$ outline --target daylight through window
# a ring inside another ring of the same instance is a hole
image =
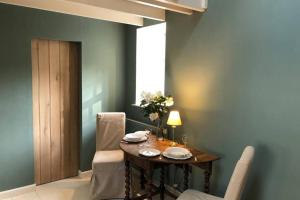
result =
[[[141,95],[142,91],[154,93],[160,90],[164,95],[165,79],[165,57],[166,35],[166,23],[163,23],[155,25],[149,26],[137,29],[137,43],[136,66],[136,104],[139,104],[141,99]]]

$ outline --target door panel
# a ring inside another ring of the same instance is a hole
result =
[[[50,85],[49,76],[49,52],[48,41],[39,41],[38,48],[38,53],[39,59],[38,57],[39,75],[38,73],[39,79],[39,99],[40,109],[39,113],[40,123],[40,144],[41,148],[40,151],[41,159],[40,157],[41,167],[41,182],[47,182],[51,177],[50,167],[51,163],[51,158],[50,139],[51,141],[50,132],[50,88],[49,83]]]
[[[49,43],[49,47],[50,69],[50,78],[51,108],[51,118],[50,122],[51,126],[51,181],[55,181],[61,179],[61,164],[60,166],[61,160],[61,138],[60,131],[61,133],[60,126],[60,93],[55,91],[60,91],[60,78],[59,45],[59,41],[53,41]]]
[[[60,93],[61,91],[61,104],[60,102],[61,108],[60,106],[61,112],[61,126],[62,142],[63,146],[62,151],[62,160],[63,176],[68,177],[70,173],[70,156],[71,152],[70,151],[70,147],[68,146],[68,142],[70,142],[70,93],[69,95],[70,89],[70,81],[69,50],[69,46],[67,42],[60,42],[60,65],[61,81],[62,83]]]
[[[79,100],[78,96],[79,96],[78,92],[80,88],[79,89],[79,84],[80,80],[78,75],[79,73],[79,67],[75,67],[80,65],[79,61],[80,56],[78,47],[75,43],[71,43],[70,46],[70,80],[71,84],[70,88],[72,104],[70,104],[70,119],[71,123],[79,124],[78,110],[79,108]],[[80,148],[79,143],[79,137],[77,137],[79,134],[79,126],[77,127],[71,125],[70,128],[70,132],[74,134],[70,134],[71,138],[71,143],[73,144],[71,147],[71,152],[77,152],[75,153],[71,153],[71,157],[70,160],[71,166],[75,165],[80,162],[79,161],[79,156],[75,156],[80,154],[79,149]],[[73,167],[71,167],[71,174],[75,174],[79,171]]]
[[[35,156],[35,170],[36,184],[41,184],[77,175],[79,167],[79,77],[79,49],[78,44],[68,42],[44,40],[32,40],[32,58],[33,102],[33,117]]]

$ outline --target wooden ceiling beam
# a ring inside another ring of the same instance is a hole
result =
[[[192,11],[203,12],[207,9],[207,0],[127,0],[129,1],[144,5],[152,6],[155,7],[172,11],[184,14],[190,15],[194,12]]]
[[[0,3],[4,3],[9,4],[21,6],[33,8],[44,10],[73,15],[79,16],[96,19],[104,20],[121,23],[134,25],[141,26],[143,25],[143,18],[136,15],[126,13],[110,9],[87,5],[81,3],[73,2],[65,0],[0,0]]]
[[[194,11],[203,12],[207,9],[208,0],[157,0],[160,1],[170,1],[169,3],[182,6],[182,7],[190,9]]]
[[[105,8],[122,12],[138,16],[140,17],[152,19],[161,21],[165,21],[165,10],[151,6],[148,6],[140,4],[136,4],[136,3],[125,0],[66,0],[68,1],[75,2],[98,7]]]
[[[185,8],[181,7],[168,3],[162,1],[152,0],[129,0],[129,1],[144,5],[150,6],[154,7],[168,10],[184,14],[189,15],[190,15],[194,12],[192,10]]]

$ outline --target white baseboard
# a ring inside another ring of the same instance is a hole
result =
[[[0,192],[0,200],[3,199],[9,198],[24,194],[24,193],[35,192],[36,188],[36,186],[37,185],[34,184],[26,186],[13,189]]]
[[[83,172],[79,170],[79,173],[78,174],[80,178],[91,177],[92,173],[92,170],[84,171]]]

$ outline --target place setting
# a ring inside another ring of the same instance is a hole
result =
[[[170,147],[165,150],[166,151],[161,152],[160,150],[153,148],[144,148],[139,150],[139,154],[146,157],[155,157],[161,155],[166,158],[170,159],[179,160],[185,160],[190,158],[193,156],[191,152],[187,149],[180,147]]]
[[[160,155],[166,158],[176,160],[185,160],[190,158],[193,156],[192,154],[186,146],[186,142],[185,138],[183,139],[184,143],[184,147],[170,145],[170,147],[168,147],[163,151],[161,151],[155,148],[152,148],[146,145],[140,144],[139,147],[143,147],[139,149],[139,155],[141,155],[147,157],[155,157]]]

